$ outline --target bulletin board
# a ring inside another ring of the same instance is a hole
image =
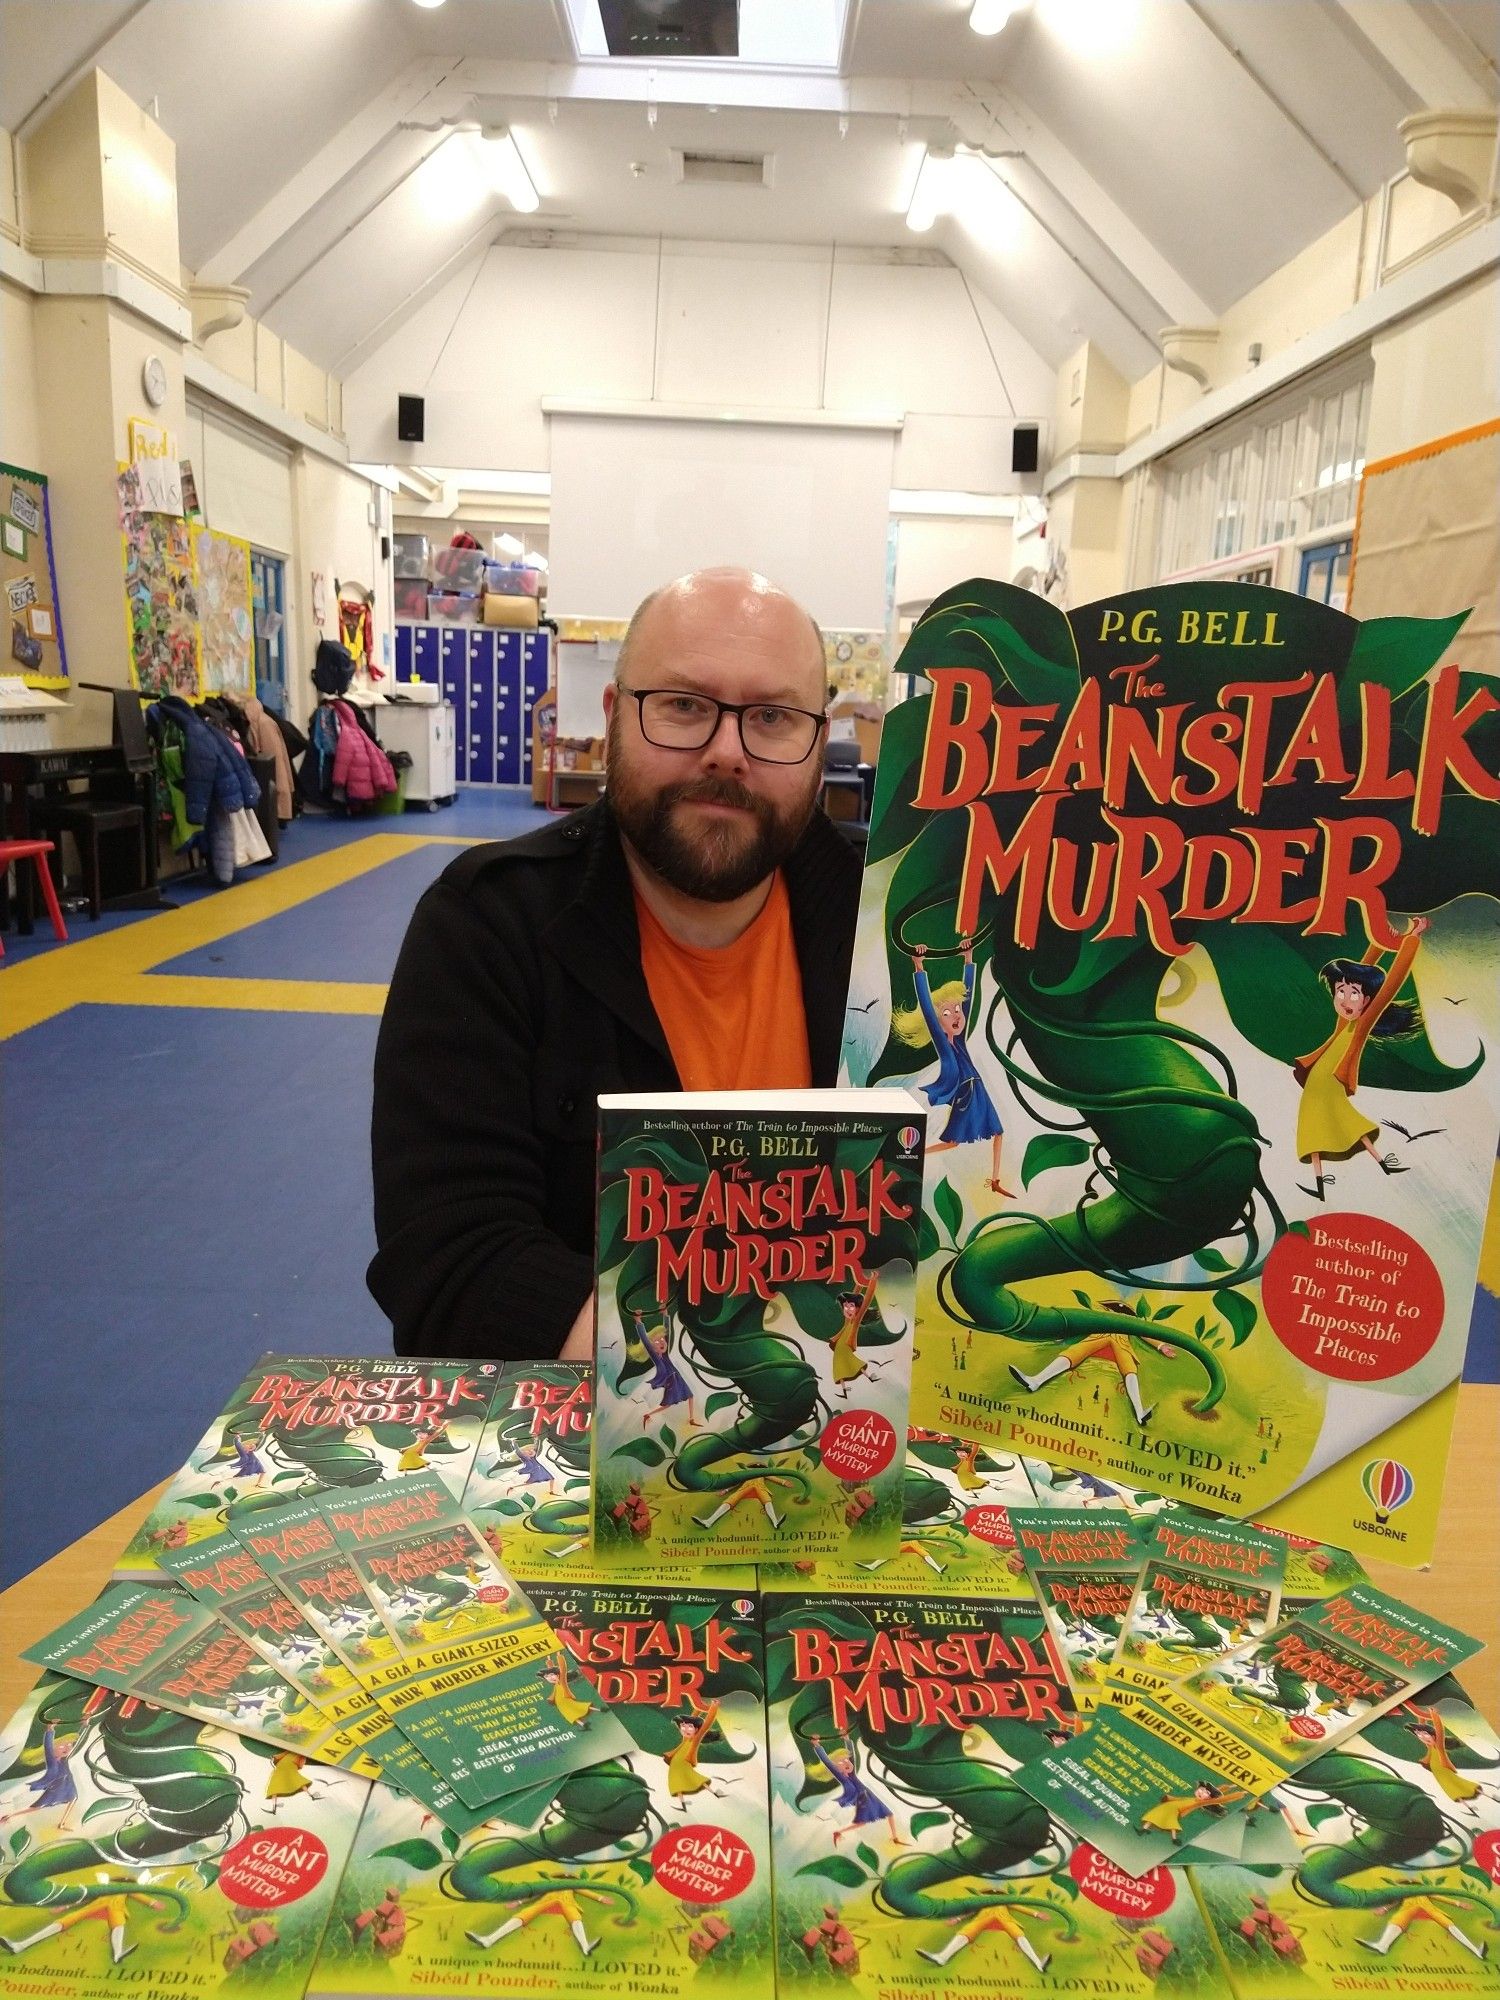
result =
[[[43,689],[65,689],[69,682],[54,562],[47,476],[0,462],[0,584],[5,591],[6,637],[0,671],[21,675],[28,685]]]
[[[201,694],[199,619],[190,525],[183,518],[152,510],[142,489],[139,465],[119,465],[117,483],[124,572],[126,623],[131,682],[140,692],[156,696],[175,694],[195,702]]]
[[[1440,438],[1419,448],[1368,464],[1361,480],[1352,558],[1349,611],[1364,621],[1378,616],[1436,617],[1471,610],[1447,657],[1474,672],[1500,674],[1500,424],[1498,420]]]
[[[255,650],[249,542],[196,525],[192,531],[200,637],[201,678],[205,694],[222,693],[239,697],[255,693]]]

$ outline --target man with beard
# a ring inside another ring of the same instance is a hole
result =
[[[826,1086],[835,1082],[860,875],[858,856],[820,811],[826,682],[822,639],[810,616],[763,576],[720,568],[684,577],[647,597],[630,624],[606,698],[606,796],[597,804],[523,838],[469,849],[426,894],[414,913],[390,990],[377,1047],[372,1135],[377,1245],[367,1282],[392,1322],[397,1353],[488,1358],[586,1357],[591,1350],[596,1100],[602,1092]]]

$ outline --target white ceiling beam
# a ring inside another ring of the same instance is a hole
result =
[[[1016,147],[1094,238],[1165,311],[1169,323],[1188,325],[1215,324],[1219,315],[1086,170],[1064,142],[998,85],[971,89],[972,100],[983,108],[1008,142]],[[997,139],[990,133],[980,142],[994,148]]]
[[[1420,104],[1429,109],[1488,109],[1493,102],[1492,92],[1435,27],[1427,8],[1410,0],[1334,0],[1383,63],[1416,95]]]
[[[837,114],[951,118],[957,95],[953,84],[893,78],[843,78],[824,68],[766,67],[722,60],[676,60],[660,65],[587,59],[567,67],[534,62],[466,58],[452,74],[468,93],[483,97],[592,102],[616,102],[780,111],[822,111]]]
[[[382,92],[363,107],[198,269],[199,282],[233,284],[358,169],[403,120],[423,104],[455,66],[452,59],[413,60]]]

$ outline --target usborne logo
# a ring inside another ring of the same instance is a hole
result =
[[[1415,1478],[1406,1464],[1387,1458],[1368,1461],[1361,1470],[1361,1485],[1374,1510],[1374,1520],[1355,1518],[1354,1525],[1366,1533],[1382,1536],[1386,1539],[1404,1543],[1408,1538],[1403,1530],[1388,1525],[1389,1517],[1411,1499],[1415,1490]]]
[[[908,1125],[899,1129],[897,1134],[898,1144],[904,1151],[911,1151],[917,1148],[922,1139],[922,1134],[918,1127]]]

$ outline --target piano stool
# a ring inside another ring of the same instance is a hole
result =
[[[91,920],[99,919],[103,897],[100,840],[104,834],[132,831],[138,844],[141,886],[149,882],[145,815],[139,804],[92,799],[58,797],[35,802],[31,810],[31,821],[57,843],[63,831],[72,832],[78,847]]]

